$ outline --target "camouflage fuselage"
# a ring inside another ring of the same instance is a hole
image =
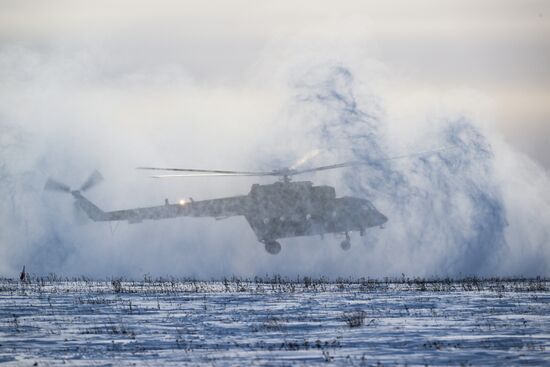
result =
[[[322,235],[326,233],[343,233],[351,231],[363,232],[366,228],[380,226],[388,220],[366,199],[351,197],[336,198],[335,189],[329,186],[315,186],[310,182],[278,182],[266,185],[253,185],[248,195],[200,201],[190,201],[180,204],[166,204],[159,206],[104,212],[76,191],[72,192],[81,208],[95,221],[119,221],[126,220],[132,224],[144,220],[156,220],[183,216],[223,218],[234,216],[244,216],[260,241],[299,236]]]

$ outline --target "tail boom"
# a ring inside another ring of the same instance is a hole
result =
[[[230,198],[207,200],[195,202],[187,202],[184,204],[166,204],[158,206],[129,209],[105,212],[83,196],[79,191],[73,191],[72,194],[80,208],[94,221],[122,221],[126,220],[130,223],[137,223],[146,220],[158,220],[183,216],[200,217],[211,217],[215,218],[239,215],[244,215],[248,201],[246,196],[242,196]]]

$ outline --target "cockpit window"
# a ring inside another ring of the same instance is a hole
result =
[[[366,209],[373,210],[375,209],[372,203],[371,203],[367,201],[366,203],[365,201],[363,205]]]

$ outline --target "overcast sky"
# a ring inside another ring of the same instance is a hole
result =
[[[400,94],[416,90],[442,92],[454,88],[472,88],[491,100],[496,123],[505,137],[548,169],[550,165],[549,143],[550,125],[550,2],[524,0],[518,1],[284,1],[268,2],[246,1],[16,1],[1,0],[0,5],[0,48],[23,47],[46,55],[52,52],[78,53],[84,50],[108,50],[110,57],[100,60],[107,76],[130,69],[176,66],[196,83],[214,85],[239,85],[249,77],[266,47],[290,40],[298,33],[301,38],[310,37],[312,44],[324,38],[335,37],[340,30],[353,36],[354,28],[343,29],[342,24],[353,24],[361,29],[359,47],[365,56],[386,65],[400,82],[393,93]]]

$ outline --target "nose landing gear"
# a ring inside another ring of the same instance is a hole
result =
[[[340,247],[345,251],[349,250],[351,247],[351,242],[349,234],[346,232],[345,234],[346,238],[340,243]]]
[[[272,255],[276,255],[281,251],[281,247],[280,243],[274,240],[265,240],[261,242],[265,243],[264,244],[264,247],[267,252]]]

